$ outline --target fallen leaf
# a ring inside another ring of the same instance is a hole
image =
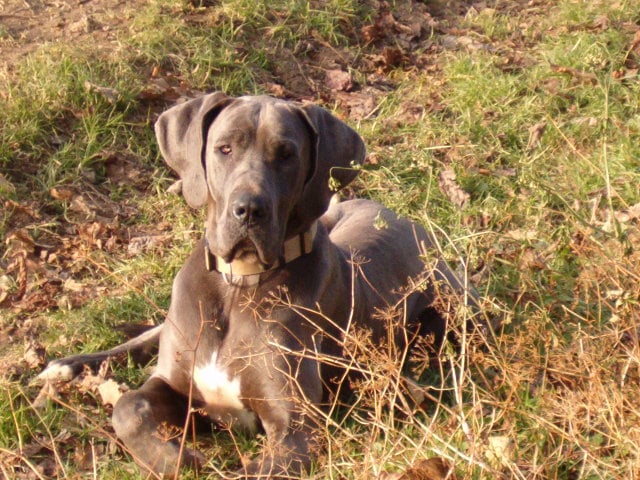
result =
[[[174,194],[179,195],[182,193],[182,180],[178,180],[175,182],[167,188],[167,192]]]
[[[78,225],[77,229],[77,233],[79,237],[82,241],[88,245],[93,246],[100,248],[102,244],[102,238],[108,230],[108,227],[102,222],[92,222]]]
[[[387,70],[397,67],[403,64],[407,61],[407,55],[400,48],[394,47],[384,47],[382,53],[383,66]]]
[[[364,39],[366,43],[372,43],[382,39],[386,36],[386,32],[384,30],[381,26],[377,24],[371,25],[366,25],[361,28],[361,32]]]
[[[378,477],[378,480],[456,480],[456,476],[453,467],[449,461],[439,457],[434,457],[427,459],[419,460],[412,466],[408,468],[403,472],[397,473],[382,472]]]
[[[10,193],[15,193],[16,190],[15,187],[10,181],[6,179],[4,175],[0,174],[0,194],[2,195]]]
[[[60,478],[60,464],[57,459],[52,456],[48,456],[38,463],[36,468],[39,473],[38,478],[42,478],[43,476],[46,478]]]
[[[69,25],[68,30],[72,33],[89,33],[98,29],[100,25],[93,16],[88,15],[84,15],[78,20],[74,22]]]
[[[505,237],[510,238],[514,240],[521,241],[525,241],[523,240],[530,241],[536,239],[538,235],[538,231],[531,229],[526,230],[524,229],[515,229],[505,233]]]
[[[99,158],[104,166],[104,172],[111,182],[117,185],[132,185],[138,187],[144,187],[148,180],[148,175],[137,163],[129,160],[125,156],[109,150],[102,151]]]
[[[611,73],[614,79],[622,81],[634,79],[638,76],[640,69],[636,68],[622,68]]]
[[[0,307],[7,298],[8,298],[11,287],[13,283],[11,279],[8,275],[2,275],[0,278]]]
[[[547,125],[547,121],[541,121],[529,128],[529,138],[527,148],[527,150],[532,150],[539,146],[541,138],[545,130]]]
[[[373,25],[368,26],[362,29],[362,32],[366,40],[369,42],[380,40],[392,34],[397,30],[395,28],[397,23],[391,12],[387,8],[382,8],[375,20]]]
[[[485,456],[490,463],[497,467],[504,467],[512,463],[514,446],[512,441],[509,437],[496,435],[488,438],[488,444],[487,449],[485,452]]]
[[[624,210],[615,213],[615,217],[618,221],[622,223],[626,223],[640,218],[640,203],[638,203]]]
[[[633,51],[634,50],[640,46],[640,30],[637,30],[634,35],[632,42],[630,46],[629,51]]]
[[[80,470],[89,471],[93,470],[97,462],[102,460],[106,453],[106,445],[103,443],[95,443],[92,437],[89,442],[84,441],[76,443],[73,455],[73,463],[74,467]],[[77,476],[73,478],[81,478]]]
[[[376,98],[373,94],[357,92],[355,93],[351,93],[337,92],[337,99],[340,107],[345,109],[349,118],[356,121],[368,118],[376,111]]]
[[[81,392],[95,392],[99,386],[107,380],[106,376],[110,366],[109,360],[102,362],[97,373],[94,374],[90,367],[86,366],[82,375],[78,379],[78,387]]]
[[[600,30],[604,30],[603,31],[608,29],[610,24],[610,20],[606,14],[603,14],[596,17],[593,22],[593,27]]]
[[[401,103],[399,110],[397,115],[402,122],[406,124],[410,124],[415,123],[422,120],[424,116],[425,112],[424,106],[418,103],[410,101],[406,101]]]
[[[523,251],[520,257],[519,265],[520,269],[525,270],[544,270],[546,267],[546,262],[542,255],[538,252],[531,248],[527,248],[527,249]]]
[[[43,409],[48,405],[51,398],[59,398],[59,392],[53,382],[49,381],[45,381],[44,385],[43,385],[38,394],[32,403],[33,407],[37,409]]]
[[[110,103],[115,103],[121,95],[117,90],[113,88],[96,85],[90,82],[86,81],[84,85],[87,92],[91,93],[95,93],[100,95],[106,99]]]
[[[508,168],[497,169],[493,172],[495,176],[504,177],[515,177],[517,174],[517,170],[518,169],[506,167]]]
[[[31,254],[34,253],[35,247],[35,243],[26,229],[19,229],[12,232],[6,237],[5,244],[7,245],[7,249],[10,255],[17,253],[23,252],[27,254]]]
[[[76,292],[80,292],[84,290],[86,286],[85,284],[81,283],[70,277],[70,278],[66,279],[63,284],[63,290],[67,291]]]
[[[161,77],[151,78],[147,86],[138,93],[137,98],[141,100],[157,100],[174,101],[181,97],[181,93],[171,86],[165,78]]]
[[[456,50],[463,48],[469,51],[487,50],[488,51],[492,49],[491,46],[481,42],[472,36],[464,35],[456,36],[458,35],[444,35],[440,38],[440,42],[443,47],[448,50]]]
[[[123,384],[119,384],[111,378],[97,386],[97,390],[102,400],[103,404],[114,406],[119,399],[128,388]]]
[[[95,216],[95,209],[87,201],[83,195],[77,195],[70,201],[69,209],[73,211],[78,213],[82,213],[90,217]]]
[[[452,168],[447,168],[441,172],[438,179],[438,184],[443,194],[454,204],[460,208],[464,208],[470,200],[470,195],[459,186],[456,182],[456,175]]]
[[[586,72],[574,68],[555,65],[551,65],[551,70],[556,73],[570,76],[577,80],[585,83],[596,84],[597,82],[597,77],[594,73]]]
[[[114,405],[124,392],[129,390],[127,385],[118,383],[112,379],[106,378],[110,365],[110,361],[105,361],[100,366],[98,372],[94,374],[89,367],[85,367],[85,371],[77,380],[78,389],[82,392],[87,392],[98,393],[103,404]]]
[[[384,471],[379,474],[378,479],[379,480],[399,480],[403,477],[404,473],[402,472],[388,472]]]
[[[27,205],[10,200],[6,200],[4,203],[5,210],[13,216],[19,214],[29,217],[31,219],[37,219],[41,218],[41,216],[37,209],[32,205]]]
[[[378,165],[380,162],[378,155],[375,153],[369,153],[366,158],[365,160],[365,164],[370,165]]]
[[[51,188],[50,193],[51,197],[57,200],[68,200],[72,198],[74,194],[74,191],[70,189],[66,188],[57,188],[53,187],[55,188]]]
[[[162,246],[170,240],[171,236],[170,234],[163,234],[159,235],[146,235],[132,238],[129,243],[127,250],[129,255],[134,256],[148,250]]]
[[[4,306],[7,304],[15,308],[17,302],[25,296],[28,284],[28,274],[26,264],[27,253],[24,250],[16,252],[11,252],[12,260],[6,269],[6,272],[15,276],[15,284],[18,286],[12,294],[3,295],[3,298],[0,306]]]
[[[22,358],[29,367],[33,369],[40,368],[44,366],[46,362],[45,358],[46,352],[44,346],[38,342],[33,340],[29,340],[26,345],[24,353]]]
[[[271,83],[267,83],[267,88],[270,94],[274,96],[279,98],[283,98],[287,97],[287,93],[286,88],[282,85],[276,83],[270,82]]]
[[[338,69],[333,69],[326,72],[325,80],[326,84],[331,90],[336,91],[350,91],[353,87],[353,82],[351,74],[342,70]]]

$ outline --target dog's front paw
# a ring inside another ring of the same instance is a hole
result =
[[[126,449],[143,471],[161,478],[174,478],[181,467],[185,467],[198,470],[207,462],[202,454],[181,444],[181,434],[177,424],[182,423],[177,419],[182,416],[183,411],[177,411],[178,403],[175,395],[163,381],[152,378],[146,385],[147,391],[137,390],[126,392],[118,401],[114,407],[112,422],[115,433]],[[174,421],[161,420],[170,418]]]
[[[126,449],[132,456],[138,465],[143,475],[147,476],[151,474],[157,477],[171,479],[175,478],[181,468],[186,468],[199,472],[206,463],[205,457],[198,451],[184,446],[181,451],[180,445],[176,441],[171,441],[160,443],[154,438],[150,438],[136,447],[132,445],[126,445]]]
[[[200,471],[207,460],[204,456],[200,451],[188,448],[185,447],[182,453],[180,464],[185,467],[196,471]]]

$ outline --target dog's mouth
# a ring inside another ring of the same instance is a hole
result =
[[[268,258],[264,249],[259,247],[255,242],[248,238],[244,238],[234,245],[233,248],[222,258],[228,263],[238,261],[249,264],[260,264],[266,269],[268,269],[274,261]]]
[[[211,252],[226,263],[230,264],[235,263],[245,263],[245,270],[260,270],[265,271],[271,269],[278,261],[281,254],[283,240],[281,231],[276,224],[268,222],[260,225],[244,225],[231,221],[228,215],[224,215],[220,220],[211,223],[206,233]]]

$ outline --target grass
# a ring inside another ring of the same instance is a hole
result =
[[[117,325],[160,320],[169,302],[170,282],[198,236],[203,216],[166,191],[172,180],[159,158],[150,127],[157,113],[173,102],[172,91],[148,98],[149,85],[161,77],[179,94],[222,88],[232,94],[271,92],[275,83],[301,98],[315,98],[354,125],[365,138],[371,157],[353,189],[360,195],[373,198],[437,231],[444,255],[454,263],[463,256],[467,273],[488,300],[487,308],[503,317],[504,329],[484,350],[464,343],[467,355],[443,354],[442,370],[424,374],[434,400],[424,412],[389,408],[399,397],[397,363],[381,354],[364,358],[369,368],[351,410],[341,409],[323,421],[329,441],[311,478],[370,478],[385,470],[400,471],[421,458],[440,457],[452,463],[459,478],[635,478],[640,476],[640,403],[640,284],[638,219],[631,208],[640,202],[640,51],[634,43],[640,12],[634,2],[488,2],[488,9],[471,10],[462,3],[426,2],[438,26],[415,45],[405,41],[400,30],[367,44],[359,31],[379,18],[373,4],[344,0],[325,2],[282,1],[266,3],[233,0],[202,6],[171,0],[152,0],[128,11],[129,20],[115,40],[94,50],[91,45],[44,45],[2,73],[0,93],[0,194],[6,207],[0,216],[1,290],[13,296],[20,290],[20,256],[30,260],[26,294],[16,308],[0,309],[1,357],[8,366],[0,385],[0,469],[7,478],[21,478],[29,472],[36,478],[139,478],[131,461],[109,438],[109,410],[94,393],[72,385],[63,389],[59,400],[34,408],[38,387],[31,381],[41,367],[25,360],[28,342],[39,342],[51,357],[103,348],[118,342]],[[373,91],[375,110],[364,116],[351,115],[340,95],[322,88],[325,72],[337,65],[352,71],[360,83],[355,93]],[[261,440],[220,435],[202,441],[213,471],[238,467],[238,456],[256,451]],[[438,176],[446,168],[454,169],[457,184],[471,195],[467,207],[460,209],[439,189]],[[380,64],[383,48],[403,48],[409,60],[399,66]],[[116,378],[136,386],[146,372],[127,364],[114,371]],[[132,237],[167,235],[159,245],[130,254]],[[418,16],[403,14],[409,2],[390,5],[398,24],[408,26]],[[354,356],[367,349],[365,339],[353,338]],[[115,100],[86,85],[113,88]]]

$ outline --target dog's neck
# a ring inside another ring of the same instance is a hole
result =
[[[272,265],[268,267],[256,262],[248,262],[241,260],[234,260],[229,263],[225,262],[223,258],[211,253],[207,243],[205,241],[205,260],[207,271],[216,271],[220,273],[227,284],[240,287],[256,287],[260,282],[262,274],[276,269],[312,251],[313,245],[317,230],[317,222],[314,222],[307,230],[286,240],[283,245],[283,252],[281,257]]]

